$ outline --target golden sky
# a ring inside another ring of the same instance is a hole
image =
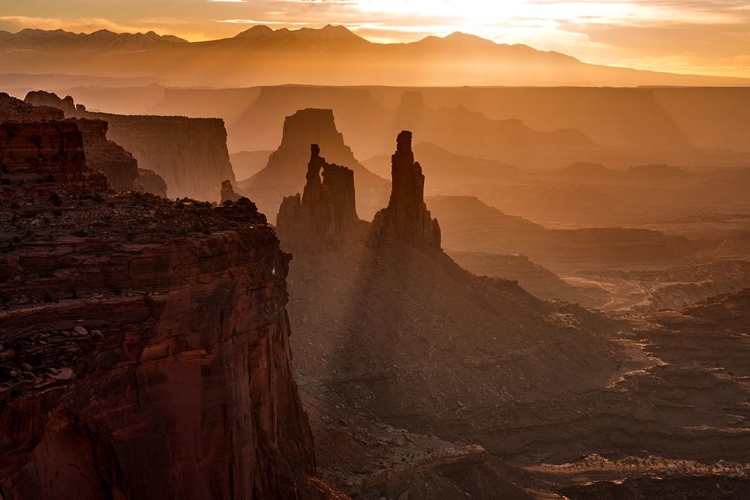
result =
[[[266,24],[274,28],[320,27],[326,24],[341,24],[369,40],[379,42],[414,41],[429,35],[446,35],[456,31],[474,34],[502,43],[525,44],[541,50],[553,50],[571,55],[586,62],[674,72],[750,77],[750,0],[629,0],[625,1],[509,0],[147,0],[0,0],[0,29],[14,32],[27,27],[88,32],[103,28],[119,32],[149,31],[173,34],[193,41],[231,37],[255,24]]]

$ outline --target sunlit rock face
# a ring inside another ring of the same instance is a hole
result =
[[[320,155],[320,147],[313,143],[310,147],[311,152],[303,195],[289,196],[282,201],[277,218],[277,230],[284,246],[291,249],[301,246],[316,247],[334,245],[360,222],[356,210],[354,179],[354,172],[346,167],[328,163]]]
[[[392,156],[392,190],[388,207],[378,212],[373,221],[371,233],[371,241],[375,246],[393,240],[404,241],[418,247],[439,249],[441,238],[440,228],[437,220],[431,218],[424,202],[424,177],[420,164],[415,162],[411,146],[412,134],[408,131],[402,131],[397,138],[397,150]]]
[[[177,202],[138,193],[110,195],[104,175],[86,165],[83,139],[76,120],[7,123],[0,124],[2,179],[0,202],[0,497],[7,499],[73,498],[80,499],[185,499],[325,498],[320,482],[309,478],[315,472],[312,438],[292,374],[286,281],[289,255],[281,251],[274,230],[248,199],[215,209],[203,203]]]

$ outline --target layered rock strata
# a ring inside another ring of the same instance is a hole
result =
[[[0,123],[0,199],[18,198],[15,203],[25,202],[24,196],[70,195],[77,196],[92,193],[102,193],[110,190],[106,177],[100,172],[87,167],[82,133],[75,121],[48,120],[35,122],[22,122],[12,121]]]
[[[76,120],[83,135],[85,152],[89,166],[104,173],[113,189],[120,192],[135,191],[143,191],[143,186],[138,182],[139,176],[139,170],[138,163],[130,153],[120,146],[107,138],[108,123],[102,120],[81,118]]]
[[[68,118],[76,122],[83,136],[84,147],[88,166],[104,173],[112,188],[117,191],[145,191],[142,183],[138,182],[139,174],[138,163],[130,153],[114,142],[107,138],[108,122],[98,119],[76,118]],[[3,100],[7,106],[14,109],[15,113],[12,119],[20,121],[34,121],[42,119],[63,119],[65,114],[71,116],[76,113],[76,107],[70,95],[61,100],[56,94],[42,91],[28,93],[25,102],[8,96]],[[162,194],[157,190],[157,192],[146,190],[155,194]]]
[[[397,138],[397,149],[392,158],[392,190],[388,206],[378,212],[373,220],[371,235],[371,244],[378,245],[391,241],[403,241],[417,247],[440,249],[441,240],[440,228],[437,220],[431,218],[424,201],[424,177],[420,164],[415,162],[411,146],[412,134],[408,131],[402,131]]]
[[[69,498],[82,499],[168,499],[334,498],[334,493],[314,477],[313,441],[292,375],[286,283],[289,255],[282,252],[272,227],[247,199],[219,209],[197,202],[176,202],[137,193],[101,196],[99,189],[107,186],[103,175],[86,167],[82,135],[73,121],[2,123],[3,167],[13,184],[0,199],[0,497],[7,499]],[[43,184],[18,183],[19,175],[44,177],[50,174],[55,178]],[[44,185],[56,196],[37,196],[37,187]]]
[[[170,197],[187,198],[209,201],[220,201],[220,193],[222,182],[228,179],[234,186],[235,178],[229,158],[226,140],[227,136],[223,120],[212,118],[199,118],[119,115],[99,113],[86,113],[87,117],[103,119],[109,123],[109,137],[133,154],[141,168],[151,170],[163,178],[166,183]]]
[[[320,147],[313,143],[310,147],[311,153],[303,195],[289,196],[282,201],[277,218],[277,228],[280,238],[285,246],[291,249],[303,245],[311,247],[334,244],[360,222],[356,210],[354,179],[354,173],[351,169],[335,164],[329,164],[320,154]]]
[[[95,119],[108,123],[107,137],[132,154],[137,163],[134,171],[132,166],[128,172],[137,172],[138,167],[149,170],[162,177],[167,186],[170,196],[220,202],[220,192],[222,181],[229,179],[234,186],[235,178],[230,161],[226,142],[227,136],[223,120],[212,118],[192,118],[172,116],[137,116],[90,112],[80,105],[72,106],[72,99],[61,99],[53,93],[39,91],[29,93],[25,99],[27,103],[38,103],[64,110],[67,117]],[[112,175],[114,185],[122,174]],[[148,179],[140,185],[150,184]],[[99,164],[94,167],[102,168]]]

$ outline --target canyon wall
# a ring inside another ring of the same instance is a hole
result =
[[[106,177],[101,172],[87,168],[84,150],[83,135],[74,121],[52,121],[24,122],[13,121],[0,123],[0,198],[18,198],[17,204],[23,202],[24,195],[46,196],[52,193],[64,193],[74,195],[96,192],[105,192],[110,189]]]
[[[214,209],[202,203],[177,202],[138,193],[101,196],[107,185],[103,175],[86,167],[82,136],[75,121],[5,122],[0,128],[3,173],[0,194],[0,498],[163,499],[339,498],[323,483],[313,477],[315,466],[311,434],[292,374],[286,282],[289,255],[282,252],[272,227],[248,199]],[[46,179],[43,183],[22,182],[24,176]]]
[[[166,190],[170,197],[180,198],[184,197],[208,201],[219,201],[222,182],[228,179],[234,186],[235,180],[227,147],[227,135],[223,120],[214,118],[192,118],[172,116],[139,116],[92,112],[87,111],[83,105],[75,105],[70,95],[63,99],[52,93],[38,91],[27,94],[25,101],[30,104],[61,109],[68,117],[104,121],[104,132],[109,140],[124,148],[138,163],[127,166],[122,154],[107,144],[107,154],[100,154],[103,142],[91,125],[83,125],[82,129],[87,138],[94,146],[88,155],[93,167],[105,172],[116,190],[121,191],[153,187],[147,192],[162,195],[161,183],[152,176],[159,175],[166,184]],[[133,189],[126,178],[137,176],[139,168],[152,171],[143,182],[137,183]]]
[[[170,198],[187,198],[209,201],[219,201],[222,182],[228,179],[234,184],[235,178],[229,158],[226,140],[227,136],[223,120],[212,118],[199,118],[119,115],[99,113],[86,113],[87,117],[102,119],[109,123],[109,137],[133,154],[141,168],[152,170],[165,180]]]

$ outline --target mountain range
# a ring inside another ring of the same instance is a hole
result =
[[[527,46],[500,44],[475,36],[457,32],[443,38],[432,36],[410,43],[385,44],[369,42],[342,26],[326,26],[320,29],[304,28],[298,30],[278,29],[257,25],[231,38],[193,43],[171,35],[115,33],[103,29],[90,34],[26,29],[14,34],[0,30],[0,55],[5,73],[43,74],[50,73],[103,76],[121,78],[148,77],[174,85],[229,86],[267,85],[290,83],[349,85],[496,85],[577,86],[698,85],[728,86],[748,84],[747,79],[661,73],[587,64],[562,53],[539,51]]]

